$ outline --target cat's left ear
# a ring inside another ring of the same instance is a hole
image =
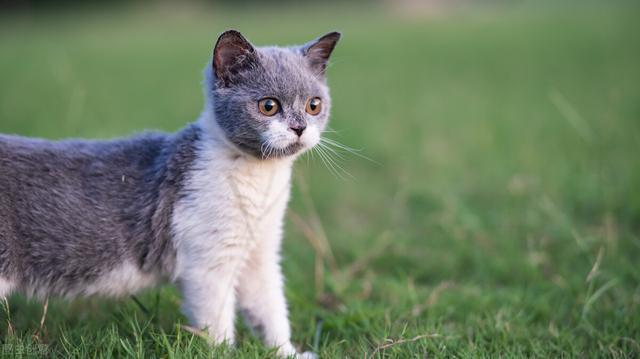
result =
[[[243,37],[241,33],[235,30],[228,30],[221,34],[218,39],[215,46],[213,56],[213,67],[217,78],[222,81],[226,87],[233,83],[237,74],[249,68],[257,63],[257,55],[255,50],[248,40]]]
[[[338,32],[331,32],[320,37],[302,46],[302,53],[308,60],[311,67],[317,74],[324,75],[329,58],[342,34]]]

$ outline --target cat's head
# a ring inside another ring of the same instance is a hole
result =
[[[206,85],[215,119],[227,139],[243,152],[261,159],[293,156],[311,148],[317,144],[328,120],[331,103],[325,77],[327,62],[340,36],[338,32],[331,32],[302,46],[285,48],[277,47],[253,47],[238,31],[230,30],[220,35],[214,48],[212,63]]]

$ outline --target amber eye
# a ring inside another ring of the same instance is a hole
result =
[[[322,102],[320,98],[319,97],[315,97],[308,100],[306,106],[306,112],[314,116],[319,114],[322,108]]]
[[[259,110],[263,115],[268,116],[272,116],[276,114],[279,110],[280,107],[278,101],[272,98],[266,98],[261,100],[260,100],[258,104],[259,106]]]

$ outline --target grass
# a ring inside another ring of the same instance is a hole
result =
[[[356,148],[375,162],[348,155],[342,166],[355,178],[339,179],[314,158],[299,161],[283,252],[294,342],[327,358],[520,357],[640,357],[640,41],[640,8],[631,3],[549,5],[519,4],[408,15],[375,9],[365,13],[353,7],[258,9],[153,8],[67,14],[2,17],[0,28],[0,132],[52,138],[120,136],[151,127],[172,131],[197,117],[202,105],[200,75],[216,35],[227,27],[238,28],[257,44],[298,44],[337,27],[345,33],[329,72],[334,109],[329,137]],[[204,340],[179,325],[186,324],[178,309],[180,298],[176,290],[168,286],[139,295],[140,306],[132,300],[83,299],[71,302],[52,299],[41,329],[42,305],[14,295],[0,313],[1,354],[35,356],[38,347],[55,357],[213,357],[258,358],[270,355],[240,322],[240,345],[236,348],[208,348]]]

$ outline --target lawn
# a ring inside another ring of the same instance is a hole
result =
[[[291,208],[287,219],[284,262],[295,344],[324,358],[525,357],[640,357],[640,40],[640,7],[628,1],[603,3],[566,2],[561,5],[521,2],[483,7],[406,11],[333,5],[309,7],[266,5],[233,9],[159,6],[13,15],[0,14],[0,132],[51,138],[76,137],[109,138],[147,129],[176,130],[198,116],[202,106],[201,73],[218,33],[230,27],[239,29],[257,45],[302,43],[335,28],[345,33],[328,71],[333,99],[332,132],[326,136],[357,149],[370,160],[344,152],[341,168],[327,168],[317,156],[302,157],[297,166]],[[55,357],[160,357],[226,356],[232,358],[260,358],[270,355],[239,321],[239,347],[209,349],[205,340],[185,329],[178,292],[170,285],[121,300],[90,298],[69,302],[52,298],[41,326],[42,304],[13,295],[0,311],[0,356],[38,356],[38,350]]]

